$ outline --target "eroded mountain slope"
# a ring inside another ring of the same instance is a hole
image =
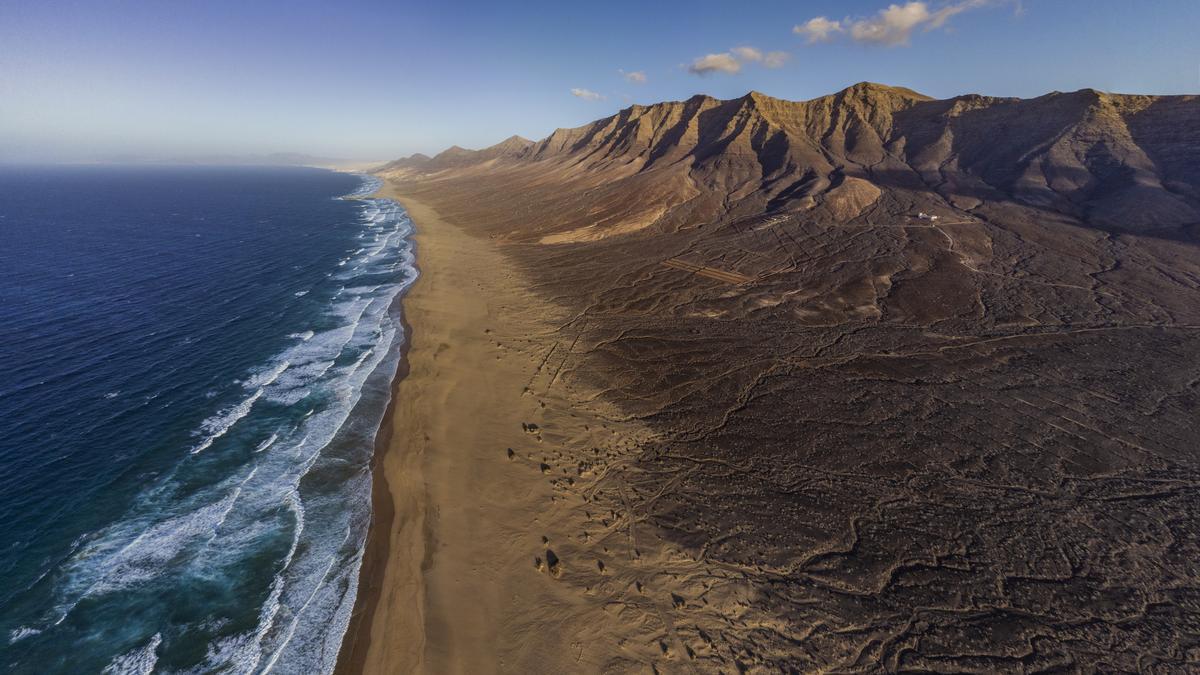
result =
[[[1200,99],[1122,96],[1087,90],[1026,100],[969,96],[937,101],[903,89],[863,84],[813,101],[789,102],[754,93],[728,102],[705,97],[627,109],[612,117],[532,143],[513,139],[486,151],[404,160],[380,169],[404,192],[472,232],[495,239],[528,276],[531,290],[569,310],[544,363],[546,388],[582,381],[657,434],[594,472],[589,448],[573,448],[590,470],[562,488],[596,521],[576,548],[612,547],[610,569],[672,579],[667,621],[657,615],[665,669],[1001,671],[1076,670],[1181,672],[1200,667],[1200,582],[1193,561],[1200,557],[1200,434],[1194,423],[1200,407]],[[650,571],[629,542],[648,527],[678,553]],[[588,586],[633,613],[646,606],[639,587]]]

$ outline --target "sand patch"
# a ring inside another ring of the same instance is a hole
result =
[[[669,207],[661,206],[619,221],[614,224],[605,224],[601,222],[542,237],[538,243],[549,245],[598,241],[609,237],[623,235],[639,231],[654,225],[666,212]]]

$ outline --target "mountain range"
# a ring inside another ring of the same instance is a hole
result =
[[[599,576],[575,589],[655,639],[642,666],[669,653],[702,672],[1187,672],[1197,664],[1200,442],[1200,97],[1115,95],[1090,89],[1023,99],[968,95],[936,100],[904,88],[865,83],[801,103],[754,93],[729,101],[706,97],[641,106],[533,142],[515,136],[478,152],[455,147],[434,157],[412,156],[376,168],[396,195],[497,248],[554,325],[495,345],[507,354],[525,353],[538,368],[525,392],[543,401],[565,399],[563,420],[604,402],[606,419],[645,429],[611,456],[556,435],[552,455],[580,472],[556,483],[563,504],[578,504],[588,532],[554,545],[559,557],[605,561]],[[638,544],[627,561],[609,553],[620,524]],[[661,565],[641,555],[658,536],[666,543]]]
[[[887,192],[917,196],[921,206],[962,213],[999,201],[1050,211],[1082,224],[1107,230],[1139,232],[1173,229],[1200,221],[1200,171],[1192,159],[1200,148],[1200,96],[1159,97],[1109,94],[1089,89],[1026,100],[968,95],[938,101],[904,88],[862,82],[830,96],[796,103],[754,92],[725,102],[706,96],[645,106],[636,105],[577,129],[560,129],[537,143],[515,136],[478,152],[453,147],[431,158],[418,154],[382,166],[377,171],[393,178],[486,172],[531,182],[528,198],[554,206],[563,192],[547,187],[551,182],[623,197],[609,204],[600,194],[582,211],[566,207],[559,237],[600,237],[648,226],[687,201],[691,219],[709,219],[724,213],[812,211],[814,216],[841,220],[865,217]]]

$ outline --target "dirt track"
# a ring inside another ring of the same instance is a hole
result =
[[[689,272],[703,277],[738,285],[754,282],[754,278],[736,273],[695,264],[673,258],[662,262],[665,266]]]

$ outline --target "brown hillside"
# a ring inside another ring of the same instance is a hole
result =
[[[1089,90],[1025,100],[967,96],[937,101],[905,89],[862,82],[838,93],[804,102],[783,101],[755,92],[724,102],[700,95],[686,101],[632,107],[583,127],[559,130],[535,144],[515,137],[479,152],[453,147],[429,161],[413,158],[382,167],[384,176],[412,170],[434,175],[451,168],[468,178],[472,171],[503,172],[514,182],[528,181],[535,204],[561,210],[563,230],[583,227],[583,221],[605,220],[614,232],[634,231],[630,224],[666,203],[669,211],[694,198],[687,218],[708,220],[728,211],[746,215],[818,208],[828,201],[842,203],[834,192],[847,177],[908,194],[923,194],[915,208],[945,206],[970,210],[987,201],[1004,201],[1053,212],[1081,224],[1106,230],[1139,231],[1175,228],[1200,221],[1200,178],[1186,158],[1200,148],[1196,132],[1200,103],[1195,97],[1147,97],[1112,95]],[[640,195],[639,204],[600,198],[581,212],[571,204],[570,191],[550,190],[539,201],[539,187],[559,182],[582,188],[603,185],[606,192]],[[509,236],[534,237],[526,222],[513,222]],[[850,212],[831,204],[828,216],[844,220]]]
[[[649,430],[613,451],[557,439],[550,411],[539,418],[567,475],[554,481],[557,513],[575,513],[586,526],[553,544],[558,557],[591,565],[575,576],[527,578],[595,604],[636,635],[613,645],[613,672],[1195,672],[1200,664],[1200,528],[1200,98],[1119,95],[1086,90],[1025,100],[968,95],[940,101],[903,89],[867,83],[801,103],[753,93],[726,102],[703,96],[626,110],[530,144],[515,142],[382,168],[392,190],[498,249],[555,323],[548,332],[495,340],[505,354],[525,354],[537,370],[525,392],[539,401],[567,400],[563,420],[603,402],[620,412],[608,420]]]

